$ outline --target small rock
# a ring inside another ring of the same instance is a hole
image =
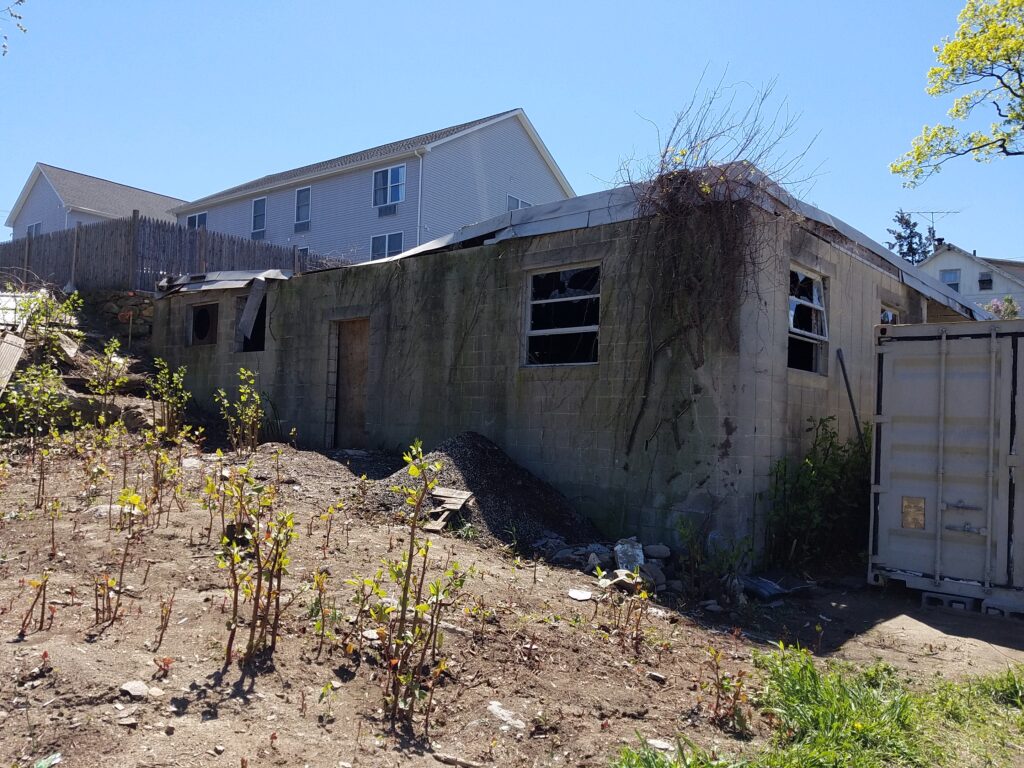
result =
[[[195,457],[187,457],[182,460],[182,467],[186,469],[196,469],[201,468],[202,464],[201,460]]]
[[[653,749],[661,751],[672,751],[676,748],[672,743],[661,739],[646,739],[647,744]]]
[[[668,546],[660,543],[644,545],[643,550],[645,558],[663,559],[668,559],[671,555],[671,551]]]
[[[615,559],[619,568],[631,571],[644,563],[644,555],[643,546],[633,537],[627,539],[620,539],[614,547]]]
[[[711,600],[701,604],[701,607],[705,610],[714,613],[720,613],[724,611],[724,608],[715,600]]]
[[[648,676],[651,680],[659,684],[663,685],[667,682],[667,678],[665,675],[655,671],[649,671]]]
[[[138,720],[134,717],[123,717],[117,720],[119,725],[131,728],[134,728],[138,726]]]
[[[218,755],[222,755],[225,751],[225,747],[219,744],[214,747],[214,752]]]
[[[526,726],[525,722],[517,718],[514,713],[506,709],[497,701],[491,701],[488,707],[488,711],[507,725],[520,730],[525,730]]]
[[[378,641],[380,638],[376,630],[363,630],[362,635],[363,639],[371,641]]]
[[[164,696],[164,691],[157,687],[150,687],[148,690],[148,695],[151,697],[158,698]]]
[[[590,591],[575,589],[570,589],[568,592],[569,597],[574,600],[584,602],[591,600],[592,594]]]
[[[644,576],[651,582],[656,585],[665,585],[666,581],[665,575],[662,569],[657,565],[651,562],[647,562],[640,566],[640,573]]]
[[[146,683],[140,680],[134,680],[123,683],[119,690],[121,694],[127,695],[134,700],[140,700],[146,698],[149,693],[149,688]]]

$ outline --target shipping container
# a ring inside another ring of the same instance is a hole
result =
[[[925,601],[1003,614],[1024,614],[1024,483],[1018,475],[1022,404],[1024,320],[876,327],[877,373],[868,579],[873,585],[895,580],[925,592]]]

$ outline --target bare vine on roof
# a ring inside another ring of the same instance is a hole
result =
[[[806,180],[794,179],[807,150],[787,155],[786,150],[793,140],[797,118],[774,103],[774,81],[744,97],[743,89],[720,82],[713,88],[696,91],[661,142],[659,155],[644,166],[626,168],[623,176],[636,192],[637,203],[626,288],[633,294],[631,326],[646,328],[643,362],[647,374],[628,401],[635,404],[626,452],[633,449],[641,421],[650,401],[660,361],[681,346],[693,372],[705,366],[712,343],[715,350],[736,350],[739,339],[739,312],[745,301],[761,299],[762,273],[779,265],[778,218],[788,210],[775,204],[785,185]]]

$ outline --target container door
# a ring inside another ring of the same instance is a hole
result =
[[[938,340],[897,339],[881,344],[881,402],[876,459],[879,465],[874,564],[888,570],[930,577],[938,589],[941,579],[1000,586],[1007,583],[1009,468],[1011,391],[1013,382],[1012,338],[981,337]]]

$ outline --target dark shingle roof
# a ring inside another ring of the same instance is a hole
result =
[[[186,201],[45,164],[37,163],[40,169],[50,182],[66,206],[115,217],[131,216],[133,210],[139,210],[141,215],[172,222],[177,218],[168,212]]]
[[[285,183],[289,181],[341,170],[367,162],[405,154],[425,145],[440,141],[493,120],[500,119],[519,112],[518,108],[486,117],[342,156],[275,174],[271,174],[190,202],[187,207],[192,208],[223,197],[231,197]]]

